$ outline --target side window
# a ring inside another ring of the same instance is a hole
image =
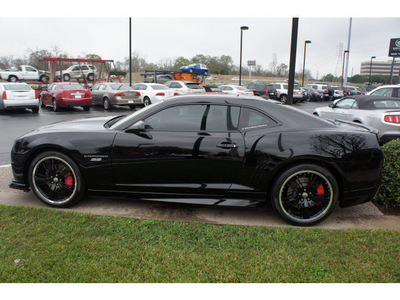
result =
[[[79,68],[81,67],[77,66],[71,69],[73,70],[70,71],[78,71],[81,69]]]
[[[36,69],[35,69],[31,67],[25,67],[26,71],[31,72],[36,72]]]
[[[201,127],[202,122],[205,111],[206,111],[207,105],[188,105],[184,106],[177,106],[168,108],[157,113],[151,116],[144,120],[145,124],[148,129],[159,130],[186,131],[199,131]]]
[[[337,103],[336,102],[335,108],[348,109],[349,109],[353,108],[353,104],[354,106],[356,102],[354,99],[344,99],[342,100]]]
[[[99,86],[101,85],[94,85],[92,89],[93,90],[99,90]]]
[[[228,86],[227,87],[226,85],[225,90],[233,90],[233,88]]]
[[[204,129],[210,131],[222,131],[237,130],[238,126],[239,119],[240,109],[239,107],[231,106],[227,106],[211,105],[208,109],[206,125]]]
[[[106,89],[106,85],[102,84],[101,86],[100,84],[99,90],[105,90]]]
[[[182,88],[182,87],[179,83],[173,82],[172,84],[171,82],[170,88]]]
[[[240,128],[243,129],[249,129],[253,127],[267,126],[268,127],[272,126],[277,125],[277,122],[272,119],[259,111],[247,108],[243,108],[242,111],[240,121]]]

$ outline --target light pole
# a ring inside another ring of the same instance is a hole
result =
[[[306,51],[306,45],[311,43],[311,41],[309,40],[305,40],[304,45],[304,52],[303,65],[302,80],[302,85],[304,88],[304,83],[305,67]]]
[[[244,30],[248,30],[250,28],[247,26],[242,26],[240,27],[241,31],[240,48],[240,62],[239,79],[239,85],[241,85],[242,64],[242,48],[243,32]]]
[[[371,81],[372,67],[372,59],[373,59],[377,58],[375,56],[371,56],[370,65],[369,80],[369,86],[371,86]]]
[[[346,53],[349,53],[349,50],[345,50],[344,52],[343,59],[342,74],[341,86],[343,87],[344,83],[344,68]]]

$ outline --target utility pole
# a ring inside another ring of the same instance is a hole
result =
[[[292,103],[293,105],[293,92],[294,88],[295,70],[296,56],[297,46],[298,26],[299,18],[293,18],[292,21],[292,31],[291,44],[290,59],[289,72],[288,93],[287,104],[291,105]]]
[[[132,48],[131,31],[131,16],[129,19],[129,85],[132,86]]]
[[[347,49],[349,52],[347,53],[347,57],[346,64],[345,73],[343,81],[343,85],[346,86],[347,84],[348,69],[350,53],[350,48],[351,36],[352,22],[352,18],[350,18],[349,26],[348,41]]]

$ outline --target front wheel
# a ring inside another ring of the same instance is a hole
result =
[[[54,98],[52,102],[53,107],[53,111],[56,112],[60,111],[59,106],[58,108],[57,102]]]
[[[91,107],[90,105],[85,105],[87,106],[83,106],[84,111],[88,111],[92,108]]]
[[[85,185],[80,171],[78,167],[72,159],[62,153],[55,151],[47,151],[40,154],[34,158],[29,168],[28,180],[31,188],[36,197],[46,204],[53,207],[69,207],[78,202],[82,199],[85,193]]]
[[[330,172],[321,166],[310,164],[301,164],[292,167],[281,173],[272,188],[272,205],[281,218],[294,225],[309,226],[319,223],[325,219],[333,212],[337,205],[339,196],[339,188],[336,179]]]
[[[63,81],[69,81],[70,79],[70,75],[68,74],[64,74],[63,77]]]

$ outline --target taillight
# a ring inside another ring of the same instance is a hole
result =
[[[85,97],[92,97],[92,95],[91,91],[87,90],[89,91],[86,91]]]
[[[165,96],[165,93],[157,93],[156,96]]]
[[[176,92],[175,91],[174,96],[178,96],[180,94]]]
[[[126,95],[123,93],[116,93],[115,96],[118,97],[118,96],[121,97]]]
[[[269,90],[264,91],[266,92],[266,94],[270,93],[267,91]]]
[[[328,90],[324,90],[324,93],[328,93]]]
[[[2,98],[3,100],[7,100],[7,96],[6,91],[3,91]]]
[[[39,95],[36,89],[35,92],[35,98],[38,99],[39,97]]]
[[[62,91],[61,96],[62,98],[66,98],[67,97],[66,92],[67,91]]]
[[[140,92],[136,92],[136,94],[135,95],[139,97],[141,96]]]
[[[384,117],[384,121],[388,123],[400,124],[400,115],[385,115]]]

